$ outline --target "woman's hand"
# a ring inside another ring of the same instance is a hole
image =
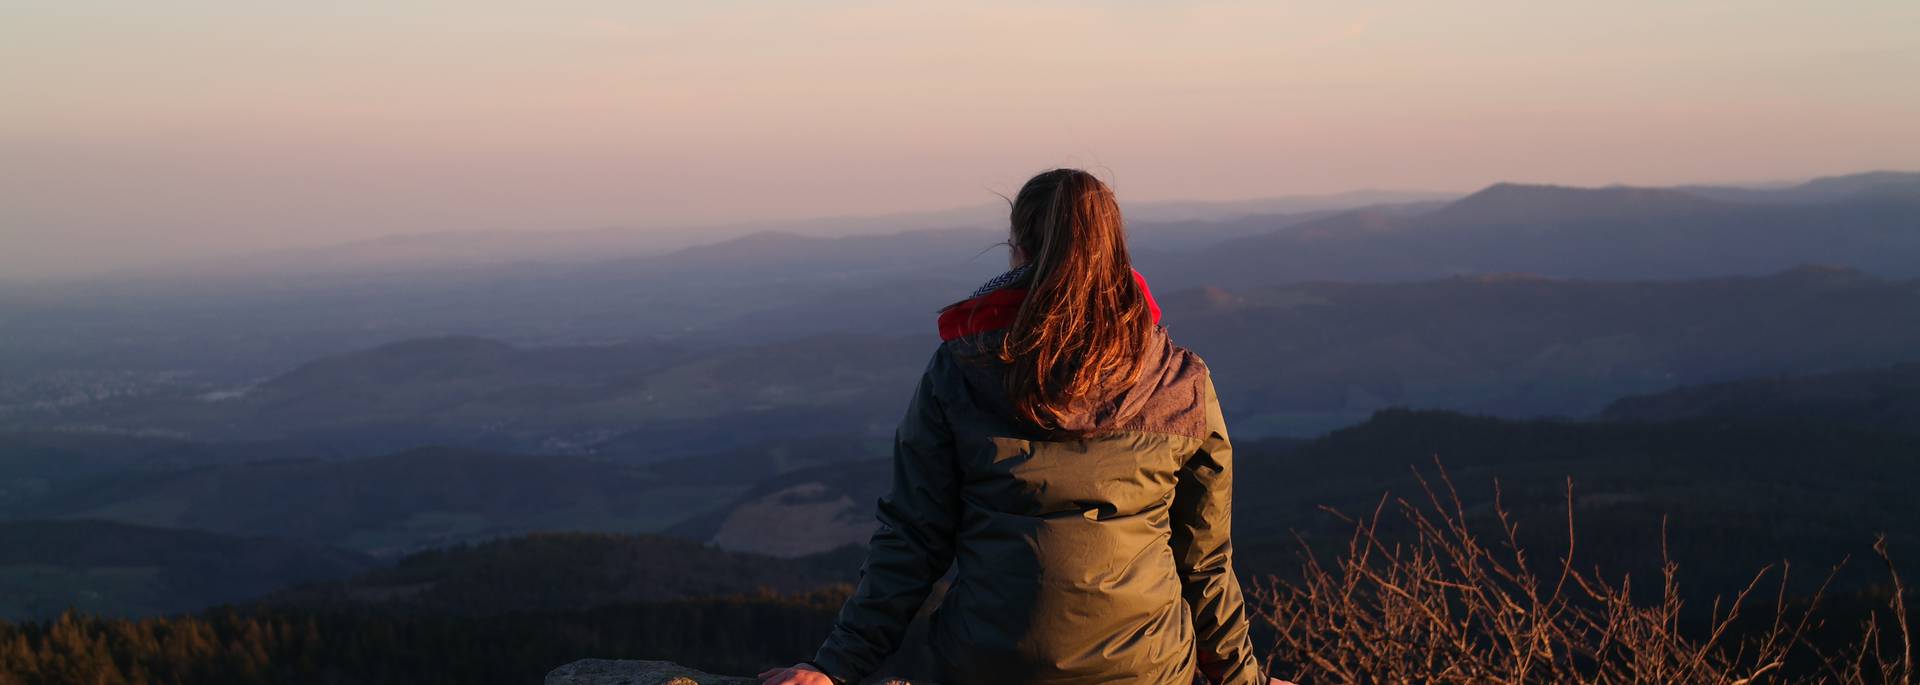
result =
[[[769,669],[757,675],[761,680],[761,685],[833,685],[833,681],[827,676],[816,668],[809,664],[797,664],[790,667]]]
[[[1269,685],[1298,685],[1290,681],[1285,681],[1278,678],[1270,678]]]

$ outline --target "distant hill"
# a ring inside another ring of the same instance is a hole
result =
[[[691,537],[709,541],[728,515],[705,515],[764,495],[768,481],[789,473],[795,483],[857,483],[885,453],[886,441],[861,435],[838,434],[769,441],[647,463],[633,463],[599,457],[531,456],[446,447],[421,448],[375,457],[320,459],[305,458],[179,466],[135,465],[85,476],[42,482],[38,488],[22,491],[0,511],[0,519],[105,520],[159,527],[201,529],[228,534],[276,536],[391,557],[423,549],[546,531],[660,532],[693,528],[707,531]],[[730,530],[748,532],[725,539],[727,549],[801,555],[866,540],[871,516],[860,515],[849,524],[858,535],[818,536],[779,546],[756,536],[751,518],[732,524]],[[793,524],[832,520],[832,511]],[[862,489],[855,498],[869,504],[873,495]]]
[[[1602,282],[1559,280],[1520,275],[1466,277],[1411,284],[1310,284],[1237,290],[1214,288],[1174,292],[1162,300],[1172,337],[1203,355],[1213,370],[1230,418],[1248,435],[1311,435],[1363,419],[1373,411],[1390,407],[1438,408],[1513,417],[1595,415],[1614,398],[1663,391],[1678,386],[1788,373],[1815,373],[1920,360],[1920,281],[1887,281],[1849,269],[1806,267],[1768,276],[1660,282]]]
[[[769,234],[816,238],[863,237],[927,231],[997,228],[1005,221],[1007,206],[996,201],[951,209],[886,214],[755,221],[699,226],[650,226],[641,224],[578,229],[456,230],[387,236],[338,244],[278,250],[132,268],[102,275],[99,280],[127,282],[226,280],[268,277],[364,276],[385,273],[540,264],[563,267],[613,259],[644,259],[680,250]],[[1309,216],[1371,205],[1421,203],[1450,199],[1453,194],[1411,191],[1362,190],[1331,194],[1293,195],[1222,201],[1127,202],[1123,206],[1129,219],[1157,234],[1167,225],[1189,226],[1236,222],[1247,217],[1288,215]],[[0,277],[0,307],[11,289],[29,289],[37,282]]]
[[[1586,188],[1508,183],[1499,183],[1427,213],[1408,218],[1430,226],[1458,228],[1478,226],[1505,226],[1545,231],[1558,226],[1573,226],[1602,221],[1637,222],[1718,211],[1724,208],[1724,204],[1681,191],[1655,188],[1617,187]]]
[[[890,436],[820,435],[773,441],[650,463],[647,468],[649,472],[677,483],[692,484],[734,484],[746,480],[755,482],[790,473],[832,472],[856,463],[887,457],[891,446]],[[643,450],[645,445],[627,446],[611,443],[602,448],[615,455],[626,449]],[[622,439],[643,440],[652,437],[629,434]]]
[[[324,451],[312,445],[290,441],[215,443],[197,442],[179,438],[82,429],[0,431],[0,519],[37,502],[55,492],[93,479],[138,474],[156,474],[182,469],[271,458],[289,459],[327,456]]]
[[[1395,216],[1365,211],[1348,212],[1262,234],[1224,241],[1190,256],[1171,256],[1157,269],[1184,285],[1246,286],[1271,284],[1279,280],[1419,280],[1454,274],[1529,272],[1559,277],[1601,279],[1685,278],[1769,272],[1808,262],[1840,264],[1888,277],[1920,277],[1920,174],[1882,173],[1817,180],[1785,189],[1715,191],[1626,187],[1578,188],[1501,183],[1428,212]]]
[[[45,497],[31,515],[50,518],[98,519],[244,535],[269,535],[392,557],[424,548],[549,530],[647,531],[660,529],[729,499],[746,486],[677,484],[660,478],[639,467],[577,457],[529,457],[447,448],[424,448],[385,456],[333,461],[293,460],[208,467],[160,473],[134,473],[80,484]]]
[[[349,579],[305,584],[263,597],[259,604],[279,607],[336,608],[371,606],[384,609],[460,614],[583,610],[602,606],[757,593],[765,590],[788,595],[856,581],[863,551],[849,547],[810,557],[786,559],[725,551],[685,539],[597,533],[540,533],[420,552]]]
[[[314,359],[413,338],[472,336],[539,348],[648,340],[710,348],[752,346],[832,333],[881,334],[925,331],[930,314],[1004,268],[999,218],[984,223],[947,223],[842,233],[774,227],[702,237],[707,242],[658,253],[587,249],[582,260],[505,259],[447,266],[342,272],[324,267],[269,269],[241,278],[130,279],[40,286],[0,294],[0,317],[9,333],[0,343],[0,422],[39,420],[49,408],[184,388],[211,393],[258,381]],[[1910,174],[1884,172],[1826,179],[1788,188],[1568,188],[1503,183],[1443,205],[1428,197],[1378,195],[1368,203],[1258,203],[1134,215],[1130,229],[1137,264],[1161,293],[1210,286],[1235,291],[1311,281],[1400,282],[1511,272],[1584,279],[1676,279],[1771,273],[1806,262],[1846,266],[1889,279],[1919,276],[1920,196]]]
[[[371,558],[323,546],[259,537],[240,537],[193,530],[174,530],[90,520],[44,521],[0,521],[0,620],[47,619],[69,608],[109,616],[144,616],[197,610],[212,604],[250,599],[292,583],[343,578],[374,566]]]
[[[1683,387],[1661,393],[1623,398],[1608,405],[1601,416],[1612,421],[1670,421],[1686,419],[1756,419],[1774,421],[1812,421],[1897,432],[1920,433],[1920,364],[1906,364],[1881,368],[1861,369],[1814,375],[1789,375]]]
[[[1262,212],[1224,218],[1197,218],[1174,220],[1140,221],[1128,213],[1127,234],[1128,246],[1136,260],[1144,264],[1153,264],[1160,261],[1159,253],[1182,253],[1199,251],[1229,240],[1270,233],[1352,212],[1389,217],[1411,216],[1442,207],[1452,198],[1429,197],[1417,199],[1410,198],[1397,202],[1370,203],[1354,207],[1288,213]]]
[[[1767,276],[1643,282],[1592,282],[1517,274],[1462,277],[1407,284],[1309,283],[1274,287],[1162,290],[1158,295],[1174,340],[1202,354],[1217,372],[1229,415],[1246,435],[1313,436],[1394,405],[1517,416],[1592,416],[1615,398],[1741,378],[1920,361],[1920,281],[1891,281],[1846,268],[1808,266]],[[290,456],[365,456],[429,444],[529,453],[594,455],[644,463],[825,436],[889,437],[902,402],[936,345],[932,311],[876,289],[859,297],[742,319],[740,325],[787,331],[796,337],[766,344],[702,345],[690,342],[540,347],[458,336],[411,340],[313,360],[252,386],[109,398],[14,419],[39,429],[171,435],[198,442],[250,442],[254,460]],[[808,326],[857,328],[871,333],[806,333]]]
[[[700,282],[730,278],[736,274],[755,279],[856,278],[905,273],[921,270],[965,268],[975,255],[988,252],[1005,240],[1005,234],[984,228],[962,228],[840,237],[817,237],[778,232],[756,233],[706,245],[691,247],[630,265],[649,273]],[[996,261],[1004,264],[1004,250]]]
[[[1163,225],[1190,222],[1207,222],[1230,223],[1251,217],[1289,215],[1300,216],[1349,210],[1364,207],[1408,207],[1445,202],[1457,198],[1459,193],[1421,191],[1360,190],[1332,194],[1283,196],[1242,200],[1214,201],[1175,201],[1138,203],[1121,200],[1122,210],[1130,224],[1145,224],[1152,231]]]
[[[364,455],[428,444],[559,454],[611,454],[639,462],[696,454],[809,434],[878,432],[892,427],[874,425],[872,417],[893,413],[893,405],[906,395],[936,343],[926,337],[833,335],[756,346],[694,350],[686,346],[643,343],[601,346],[524,348],[482,338],[450,337],[411,340],[312,361],[259,384],[221,392],[129,397],[47,412],[33,420],[34,425],[123,432],[160,432],[200,441],[291,441],[326,454]],[[661,439],[639,440],[621,437],[637,431],[661,434]],[[714,430],[749,425],[748,430]]]
[[[0,431],[0,513],[20,501],[42,493],[56,483],[127,470],[164,469],[211,463],[221,459],[217,449],[183,440],[98,432],[22,431]]]
[[[1565,549],[1565,487],[1572,478],[1580,536],[1575,561],[1640,578],[1657,577],[1662,527],[1694,595],[1737,591],[1763,565],[1790,558],[1801,590],[1811,590],[1842,557],[1869,558],[1874,533],[1886,532],[1895,550],[1920,548],[1920,501],[1908,495],[1913,482],[1920,482],[1920,436],[1813,422],[1780,422],[1763,419],[1639,423],[1502,420],[1447,412],[1384,411],[1363,424],[1299,445],[1246,442],[1236,448],[1235,548],[1251,568],[1283,573],[1297,564],[1295,531],[1320,545],[1343,544],[1348,525],[1318,510],[1324,504],[1353,515],[1370,514],[1389,488],[1397,497],[1424,498],[1409,471],[1418,467],[1434,480],[1433,460],[1443,462],[1472,517],[1487,518],[1497,479],[1501,500],[1514,513],[1536,560],[1554,563]],[[1841,585],[1854,588],[1878,579],[1867,565],[1855,563]]]
[[[1920,172],[1874,171],[1847,175],[1819,178],[1803,183],[1770,188],[1752,188],[1717,186],[1684,186],[1676,189],[1687,193],[1713,199],[1738,202],[1754,202],[1787,204],[1828,202],[1860,196],[1910,195],[1920,188]]]

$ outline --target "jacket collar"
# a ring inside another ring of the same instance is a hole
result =
[[[1027,292],[1027,288],[1001,287],[941,309],[937,323],[941,340],[947,341],[973,334],[1005,328],[1011,325]],[[1143,276],[1136,270],[1131,273],[1140,289],[1154,323],[1158,324],[1161,317],[1161,310],[1151,293]]]

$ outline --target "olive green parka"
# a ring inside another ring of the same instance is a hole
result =
[[[1192,684],[1197,673],[1216,685],[1265,685],[1248,636],[1248,619],[1231,560],[1232,457],[1230,443],[1207,367],[1197,355],[1172,343],[1156,323],[1138,381],[1105,397],[1077,405],[1057,432],[1041,431],[1015,418],[1000,366],[989,353],[1005,330],[964,331],[935,350],[896,433],[891,491],[877,502],[878,529],[871,539],[860,581],[812,662],[839,681],[858,683],[899,647],[904,629],[938,579],[955,566],[954,582],[929,619],[926,662],[932,677],[945,685],[1088,685],[1096,683]]]

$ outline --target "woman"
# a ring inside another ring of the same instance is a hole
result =
[[[929,620],[922,678],[953,685],[1137,683],[1192,685],[1198,676],[1217,685],[1265,684],[1248,637],[1248,620],[1230,558],[1231,451],[1207,367],[1196,355],[1170,342],[1144,280],[1130,266],[1119,209],[1109,188],[1084,170],[1058,169],[1036,175],[1018,193],[1011,210],[1012,269],[939,314],[940,346],[926,369],[896,435],[891,492],[878,502],[879,528],[871,540],[860,582],[813,660],[760,674],[764,685],[857,684],[897,649],[907,623],[951,564],[957,568],[951,586]]]

